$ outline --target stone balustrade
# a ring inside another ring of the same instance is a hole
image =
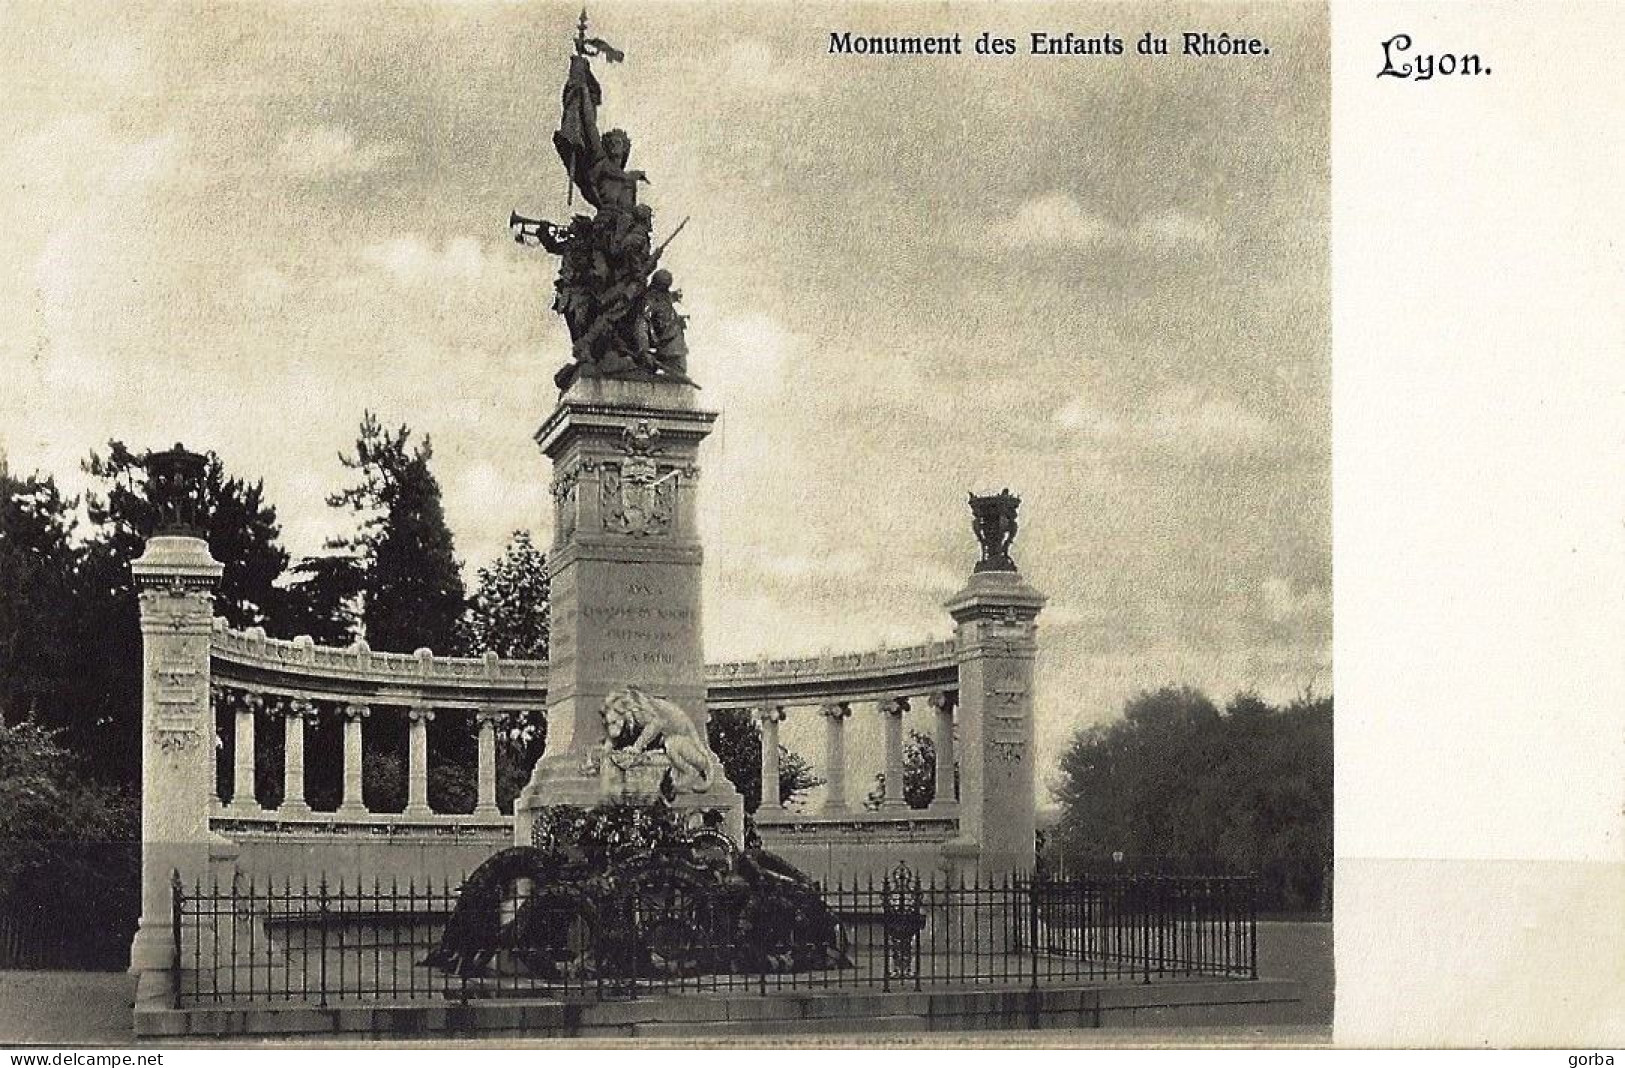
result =
[[[272,639],[257,628],[237,632],[216,618],[210,651],[216,675],[255,684],[267,692],[341,702],[360,696],[420,693],[434,697],[437,706],[475,709],[532,708],[545,705],[548,673],[546,661],[501,659],[492,654],[479,658],[444,657],[423,648],[412,654],[374,652],[361,641],[343,649],[313,644],[308,638]],[[707,702],[713,709],[762,707],[776,700],[807,704],[840,699],[863,700],[910,696],[951,688],[957,678],[957,645],[953,638],[901,647],[806,657],[722,662],[706,666]]]
[[[521,716],[539,718],[547,704],[547,665],[544,661],[443,657],[423,648],[412,654],[374,652],[361,641],[342,649],[317,645],[308,639],[274,640],[258,629],[235,631],[216,618],[210,642],[211,688],[220,729],[230,775],[215,803],[213,823],[225,830],[344,825],[395,832],[414,825],[499,823],[510,818],[497,808],[496,734],[505,720]],[[958,664],[953,639],[901,647],[803,658],[727,662],[707,666],[707,704],[714,709],[749,709],[763,727],[763,799],[759,823],[873,821],[846,793],[845,721],[853,712],[886,711],[887,798],[882,812],[914,819],[902,795],[902,715],[917,701],[938,710],[934,740],[940,755],[934,816],[952,817],[955,811],[953,710],[957,701]],[[789,814],[778,796],[779,726],[789,714],[844,709],[827,721],[822,770],[829,784],[821,811]],[[429,797],[430,731],[464,730],[473,734],[477,765],[473,812],[437,812]],[[362,790],[369,745],[367,723],[392,726],[405,740],[405,806],[386,812],[371,811]],[[306,789],[306,753],[318,724],[330,725],[340,751],[339,805],[324,811],[313,811]],[[270,808],[256,799],[255,737],[280,736],[282,797]]]

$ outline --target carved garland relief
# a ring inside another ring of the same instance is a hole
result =
[[[1016,668],[1008,668],[994,675],[989,694],[989,710],[991,721],[990,741],[993,749],[1004,760],[1018,764],[1024,757],[1027,743],[1028,691],[1020,670]]]
[[[201,710],[207,707],[207,690],[203,671],[198,666],[199,660],[194,647],[200,639],[180,639],[160,660],[154,674],[154,697],[155,709],[152,727],[153,738],[164,752],[174,755],[190,750],[201,742],[203,734],[200,724]]]

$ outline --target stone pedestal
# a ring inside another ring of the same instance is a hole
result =
[[[536,810],[561,803],[589,807],[606,800],[596,758],[604,739],[600,709],[606,695],[630,685],[680,705],[704,739],[708,718],[701,633],[701,547],[697,523],[698,449],[716,416],[696,406],[693,386],[665,381],[576,378],[535,438],[553,464],[554,536],[550,560],[551,632],[548,695],[548,747],[515,807],[515,841],[528,844]],[[736,841],[742,837],[743,801],[713,753],[710,790],[677,796],[676,808],[720,810]]]
[[[1037,616],[1046,600],[1013,570],[985,570],[974,573],[967,586],[945,605],[955,621],[959,663],[960,836],[944,854],[945,867],[967,879],[1031,873],[1035,860],[1035,808],[1033,688]]]
[[[143,655],[142,745],[142,886],[140,922],[131,947],[131,973],[137,977],[137,1008],[170,1008],[176,940],[172,909],[172,874],[178,872],[187,885],[198,879],[209,882],[211,861],[229,861],[236,847],[210,832],[209,815],[215,800],[216,751],[214,719],[210,703],[210,649],[212,625],[212,592],[223,570],[200,537],[159,535],[148,540],[143,556],[131,564],[139,594]]]

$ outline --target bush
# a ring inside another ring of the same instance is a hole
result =
[[[0,723],[0,918],[14,933],[45,941],[11,946],[12,960],[0,960],[0,966],[111,967],[123,962],[140,909],[140,819],[138,802],[129,794],[86,780],[71,754],[57,742],[56,735],[28,719],[13,727]]]

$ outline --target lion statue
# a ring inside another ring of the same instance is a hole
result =
[[[600,709],[604,725],[606,756],[622,759],[646,752],[657,745],[670,761],[673,790],[684,793],[703,793],[711,788],[711,752],[691,718],[674,702],[648,693],[635,686],[627,686],[608,694]],[[635,737],[629,744],[618,744],[621,740],[635,733]]]

